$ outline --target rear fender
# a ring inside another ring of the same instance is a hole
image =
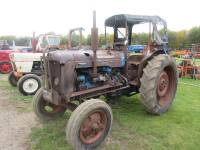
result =
[[[139,85],[140,83],[140,78],[141,78],[143,74],[143,70],[146,66],[149,60],[150,60],[155,56],[160,55],[158,54],[162,54],[165,52],[163,50],[159,50],[157,51],[156,51],[152,53],[151,53],[143,58],[140,64],[139,63],[138,74],[138,80],[137,78]]]

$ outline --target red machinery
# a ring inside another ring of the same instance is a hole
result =
[[[0,41],[0,73],[8,73],[12,71],[12,67],[10,61],[9,54],[15,52],[19,52],[19,50],[14,50],[10,49],[9,44],[8,46],[7,41]]]
[[[180,57],[186,55],[190,53],[190,51],[186,49],[182,49],[180,50],[175,50],[173,54],[174,57]]]
[[[194,57],[200,59],[200,43],[196,43],[198,44],[192,44],[192,50],[194,54]]]
[[[195,65],[195,62],[191,59],[183,59],[181,63],[179,64],[178,69],[179,73],[179,77],[187,77],[191,78],[198,79],[200,80],[200,66]]]
[[[16,52],[23,52],[25,51],[15,50],[11,49],[7,42],[8,41],[0,41],[0,73],[7,74],[5,73],[10,73],[12,70],[12,66],[10,61],[9,54]],[[36,46],[38,41],[37,40],[35,37],[35,33],[33,33],[33,37],[31,41],[32,47],[32,51],[35,52],[39,52],[40,50],[41,49],[37,49]]]

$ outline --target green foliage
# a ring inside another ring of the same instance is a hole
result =
[[[133,33],[132,38],[132,44],[134,44],[138,45],[139,44],[144,45],[148,43],[148,34],[146,33],[137,33],[139,34]]]
[[[72,35],[72,39],[71,43],[72,41],[72,46],[75,46],[73,47],[78,46],[79,42],[79,35],[75,33],[73,33]],[[82,44],[85,45],[90,45],[91,41],[90,43],[91,39],[90,35],[86,36],[88,37],[82,36]],[[66,36],[61,36],[61,45],[68,45],[69,42],[68,35],[64,35]]]
[[[91,35],[89,35],[91,34],[87,35],[86,41],[86,45],[91,45]]]
[[[32,96],[25,96],[21,95],[16,87],[11,86],[9,82],[7,80],[7,75],[4,75],[0,74],[1,78],[0,83],[0,90],[2,90],[2,89],[6,91],[6,93],[11,101],[13,102],[16,107],[18,111],[23,112],[28,112],[32,111]]]
[[[11,45],[12,45],[13,40],[16,40],[16,37],[14,36],[2,36],[1,35],[0,40],[7,40],[8,44]]]
[[[191,29],[189,31],[187,38],[190,44],[200,43],[200,26],[198,27],[194,27]]]
[[[61,45],[67,45],[68,43],[68,37],[66,36],[61,36]]]
[[[169,42],[168,40],[169,44],[170,49],[171,48],[175,48],[176,46],[176,32],[170,31],[168,31],[168,38]]]
[[[180,48],[187,48],[191,46],[189,45],[196,43],[200,43],[200,26],[198,27],[194,27],[187,31],[188,30],[184,30],[178,31],[177,32],[168,30],[169,47],[173,49]],[[2,36],[1,35],[0,40],[7,40],[10,45],[12,45],[12,41],[15,40],[15,44],[18,46],[28,46],[30,41],[30,38],[32,37],[24,37],[6,36]],[[132,38],[132,44],[140,44],[144,45],[148,43],[148,33],[133,33]],[[79,37],[78,34],[74,33],[73,35],[72,33],[72,46],[78,46],[79,41]],[[83,45],[90,45],[91,43],[91,36],[89,33],[87,36],[83,36],[83,37],[82,41]],[[100,47],[106,44],[105,37],[105,35],[100,33],[98,38],[99,40],[99,47]],[[67,45],[68,43],[68,36],[61,36],[61,44],[63,45]],[[113,34],[108,34],[107,37],[107,43],[113,44]],[[160,33],[164,32],[162,31],[164,30],[160,30]]]
[[[100,34],[98,38],[99,46],[100,48],[102,45],[106,45],[105,34]]]
[[[7,40],[8,44],[11,45],[13,44],[13,39],[15,41],[15,45],[20,46],[29,46],[30,40],[32,38],[28,37],[22,37],[8,36],[2,36],[1,35],[0,40]]]
[[[15,41],[15,44],[18,46],[29,46],[30,42],[30,39],[32,38],[28,37],[19,37],[21,38],[17,38]]]

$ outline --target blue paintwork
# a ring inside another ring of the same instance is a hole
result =
[[[78,81],[81,82],[80,85],[80,87],[83,87],[87,89],[94,87],[93,86],[89,80],[88,80],[86,76],[82,74],[81,76],[80,74],[77,78]]]
[[[121,54],[120,61],[120,67],[124,67],[125,63],[125,58],[124,54]]]
[[[84,86],[88,89],[93,87],[93,85],[87,80],[84,84]]]
[[[112,68],[108,67],[101,67],[103,68],[99,68],[100,73],[101,72],[108,73],[108,74],[112,73]]]
[[[128,51],[131,52],[139,53],[143,51],[145,47],[145,45],[132,45],[128,46]]]
[[[78,82],[79,81],[85,82],[86,78],[85,75],[79,75],[77,78]]]

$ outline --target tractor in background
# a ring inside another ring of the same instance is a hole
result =
[[[192,50],[194,57],[195,58],[200,59],[200,43],[195,43],[197,44],[192,44]]]
[[[197,66],[196,60],[200,58],[199,55],[200,57],[200,43],[196,43],[198,44],[192,44],[191,46],[191,50],[189,54],[190,57],[186,57],[189,55],[184,55],[182,60],[181,58],[181,61],[178,66],[179,75],[180,79],[182,77],[187,77],[195,79],[200,79],[200,67],[198,64]]]
[[[10,54],[10,57],[11,63],[13,67],[13,71],[9,74],[8,79],[9,83],[13,86],[17,86],[20,93],[24,95],[34,95],[41,86],[42,83],[41,78],[42,73],[41,62],[41,58],[43,55],[43,51],[45,54],[47,50],[52,51],[56,50],[60,50],[60,37],[59,35],[47,34],[42,34],[37,38],[36,39],[34,34],[31,43],[32,41],[32,46],[33,52],[31,53],[16,53]],[[77,49],[82,47],[82,32],[83,28],[75,28],[70,30],[68,36],[69,36],[68,41],[68,48],[71,49]],[[72,35],[75,31],[79,31],[79,44],[76,48],[71,46],[72,40]]]
[[[19,52],[19,50],[15,50],[11,49],[8,43],[6,42],[8,41],[0,41],[0,73],[6,74],[11,72],[12,71],[12,67],[10,61],[9,54],[15,52]]]
[[[195,59],[182,59],[177,68],[178,68],[179,76],[179,78],[185,77],[195,79],[199,79],[200,81],[200,66],[196,65],[195,63]]]
[[[91,31],[91,47],[59,51],[50,51],[42,57],[42,65],[44,69],[42,88],[37,91],[33,98],[33,106],[35,114],[42,120],[50,120],[55,119],[63,115],[67,109],[72,111],[71,117],[68,121],[66,129],[66,138],[68,143],[76,150],[81,150],[96,149],[106,138],[111,131],[113,116],[110,106],[104,101],[96,99],[103,94],[107,99],[122,95],[131,96],[138,93],[141,95],[140,100],[148,112],[152,114],[159,115],[167,111],[170,107],[175,97],[177,86],[177,72],[175,60],[167,53],[168,38],[166,33],[167,27],[166,21],[157,16],[145,16],[121,14],[112,16],[105,20],[105,31],[110,27],[114,33],[113,45],[109,45],[106,49],[98,49],[98,30],[96,26],[96,14],[94,11],[93,16],[93,27]],[[131,44],[132,32],[135,25],[147,23],[149,27],[149,38],[148,45],[142,55],[131,55],[127,48]],[[156,25],[162,25],[164,33],[161,36]],[[105,32],[105,40],[107,33]]]
[[[9,75],[8,78],[9,83],[13,86],[17,86],[19,91],[24,95],[34,95],[36,92],[41,86],[41,79],[40,77],[42,73],[41,64],[41,58],[43,54],[43,50],[45,49],[44,44],[48,49],[52,49],[56,50],[59,49],[60,41],[60,36],[57,35],[43,34],[36,38],[35,39],[35,34],[33,37],[31,43],[32,41],[32,47],[33,51],[28,53],[12,53],[9,55],[11,62],[13,70]]]

